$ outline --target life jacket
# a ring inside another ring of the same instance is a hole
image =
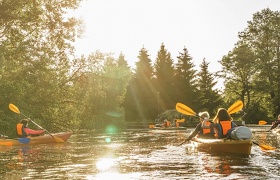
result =
[[[172,126],[171,125],[170,121],[167,121],[166,123],[166,127]]]
[[[165,123],[164,121],[163,127],[168,127],[172,124],[168,121],[166,121]]]
[[[210,129],[202,128],[202,133],[205,134],[213,133],[213,130],[212,130],[209,128]],[[210,126],[211,123],[208,121],[206,122],[205,123],[206,126]]]
[[[16,130],[18,137],[27,137],[27,135],[25,131],[24,132],[25,125],[21,123],[18,123],[16,127]]]
[[[198,137],[202,138],[209,139],[215,138],[215,132],[213,127],[210,127],[210,126],[212,122],[206,121],[208,122],[203,122],[201,125],[201,129],[198,134]],[[205,128],[204,126],[209,126],[209,128]]]
[[[228,120],[224,121],[220,121],[217,125],[218,129],[218,134],[216,136],[219,138],[223,138],[227,137],[227,134],[230,129],[234,128],[234,125],[232,121]]]

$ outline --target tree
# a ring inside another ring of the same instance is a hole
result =
[[[205,110],[209,112],[210,114],[214,115],[216,111],[216,107],[219,107],[223,102],[221,96],[216,88],[215,90],[214,87],[217,83],[217,81],[214,81],[214,74],[210,73],[208,69],[209,65],[204,58],[201,65],[200,66],[201,69],[199,73],[197,74],[198,76],[199,91],[201,95],[198,99],[198,100],[200,107],[199,106],[200,111]]]
[[[2,101],[4,106],[0,109],[7,109],[7,105],[11,102],[15,103],[28,114],[32,112],[34,118],[40,119],[45,121],[39,121],[39,124],[47,124],[52,130],[61,120],[62,112],[60,112],[63,106],[67,106],[68,93],[68,79],[70,72],[70,56],[74,54],[74,49],[71,43],[78,37],[78,34],[80,22],[76,19],[71,17],[65,17],[66,9],[74,9],[78,7],[80,0],[42,1],[5,0],[0,2],[0,11],[1,15],[0,28],[0,57],[1,67],[0,71],[1,87],[0,93],[1,97],[5,97]],[[11,124],[16,124],[14,117],[8,113],[4,120],[10,119]]]
[[[160,49],[157,54],[156,60],[154,65],[155,69],[155,76],[156,80],[155,81],[155,85],[158,93],[159,92],[160,92],[161,102],[160,104],[161,110],[173,109],[175,107],[176,101],[174,98],[174,91],[175,93],[174,84],[174,77],[175,71],[173,65],[173,61],[169,52],[165,48],[165,46],[162,42]]]
[[[119,127],[123,125],[125,117],[124,110],[122,106],[124,99],[129,80],[130,80],[131,74],[130,68],[121,62],[121,66],[119,62],[122,59],[115,59],[109,54],[102,53],[98,51],[90,54],[88,58],[80,59],[81,66],[77,78],[73,80],[73,96],[77,103],[77,110],[78,110],[76,118],[81,121],[81,128],[90,130],[93,129],[105,129],[109,125],[113,125]],[[124,58],[123,56],[120,58]]]
[[[256,74],[256,84],[261,86],[257,89],[267,98],[265,94],[269,94],[269,98],[263,101],[267,101],[268,109],[273,109],[272,116],[276,117],[275,116],[280,113],[280,104],[279,100],[280,96],[280,28],[279,24],[280,20],[280,15],[279,11],[271,11],[268,7],[259,12],[253,14],[253,19],[250,21],[248,21],[248,27],[243,31],[239,33],[240,39],[246,43],[253,51],[256,56],[255,65],[257,65],[256,69],[258,69],[258,74]],[[272,102],[269,106],[268,102]]]
[[[156,105],[155,100],[155,88],[152,80],[153,74],[153,69],[151,64],[151,60],[149,57],[147,50],[143,47],[139,52],[138,59],[139,61],[136,62],[136,67],[134,75],[129,84],[129,88],[126,95],[125,105],[126,113],[126,119],[129,120],[133,119],[143,121],[141,120],[155,119],[156,113],[155,109]]]
[[[241,99],[244,103],[246,98],[246,105],[249,106],[250,104],[251,94],[253,86],[252,84],[253,78],[256,72],[255,61],[256,59],[254,54],[247,44],[240,42],[233,50],[232,52],[229,52],[227,56],[224,56],[220,62],[222,66],[222,70],[220,71],[220,75],[225,79],[226,89],[226,93],[227,97],[236,97],[237,99]]]
[[[176,100],[177,102],[181,102],[190,106],[195,109],[197,109],[198,91],[197,81],[196,76],[197,71],[194,68],[195,66],[192,61],[192,57],[189,54],[187,48],[183,47],[183,52],[179,52],[179,56],[177,57],[178,61],[176,65],[175,76],[175,84]]]

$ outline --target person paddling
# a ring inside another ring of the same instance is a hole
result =
[[[187,142],[196,136],[200,138],[211,139],[211,138],[215,138],[214,133],[214,125],[209,119],[210,117],[208,112],[207,111],[199,113],[200,121],[199,125],[198,123],[195,129],[189,136],[186,140]]]
[[[280,113],[278,116],[278,121],[277,119],[274,123],[273,121],[273,124],[270,129],[271,130],[267,130],[269,131],[274,129],[277,128],[280,123]]]
[[[227,138],[228,136],[228,131],[238,126],[231,120],[233,120],[232,118],[226,109],[222,108],[219,108],[217,113],[213,120],[216,125],[217,125],[216,138],[220,139],[221,138]]]
[[[37,136],[42,134],[46,131],[44,129],[38,130],[33,130],[29,128],[28,127],[28,123],[29,119],[23,119],[17,124],[16,129],[16,130],[18,137],[24,137],[33,136]]]

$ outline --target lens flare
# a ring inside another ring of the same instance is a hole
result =
[[[112,134],[117,133],[117,127],[113,125],[109,125],[110,126],[107,126],[105,131],[107,132],[105,133]]]

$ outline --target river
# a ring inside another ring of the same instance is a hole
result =
[[[181,130],[137,130],[137,129],[111,133],[81,133],[72,135],[66,143],[11,147],[0,147],[1,160],[0,169],[0,179],[14,180],[41,179],[74,179],[88,180],[129,179],[158,179],[234,179],[280,179],[280,153],[279,149],[280,139],[280,135],[258,129],[252,129],[254,140],[277,148],[276,150],[268,151],[263,151],[258,145],[252,145],[252,154],[248,157],[226,154],[215,155],[197,151],[191,143],[179,145],[183,140],[193,129]]]

